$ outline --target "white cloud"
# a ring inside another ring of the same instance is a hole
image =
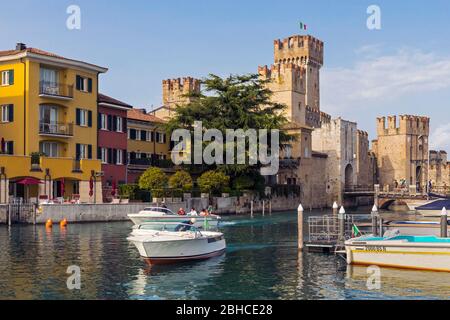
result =
[[[450,152],[450,123],[439,126],[432,133],[430,137],[430,149],[435,150],[449,150]]]
[[[364,46],[355,52],[360,56],[353,66],[345,68],[325,68],[323,72],[322,81],[323,108],[330,112],[346,110],[357,107],[359,108],[377,103],[378,106],[385,101],[408,96],[408,95],[433,91],[450,88],[450,57],[440,57],[433,53],[427,53],[414,49],[401,49],[391,55],[380,55],[380,45]]]

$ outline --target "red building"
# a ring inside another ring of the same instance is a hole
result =
[[[127,111],[133,108],[130,105],[102,94],[98,94],[98,99],[98,159],[102,161],[102,167],[103,175],[102,180],[104,201],[108,202],[117,192],[117,185],[127,183]]]

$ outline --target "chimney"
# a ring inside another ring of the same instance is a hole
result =
[[[16,46],[16,50],[21,51],[27,49],[27,48],[26,44],[22,43],[17,43]]]

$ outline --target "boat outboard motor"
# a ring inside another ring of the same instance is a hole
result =
[[[386,238],[390,238],[398,236],[401,234],[399,229],[390,229],[392,230],[388,230],[384,233],[383,237]]]

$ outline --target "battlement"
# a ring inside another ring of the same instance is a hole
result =
[[[438,151],[434,150],[430,150],[430,155],[429,160],[430,158],[430,164],[442,164],[446,165],[448,161],[447,154],[447,152],[442,150]]]
[[[378,136],[400,134],[407,134],[429,136],[429,124],[430,118],[422,116],[406,115],[400,115],[399,117],[395,116],[388,116],[386,125],[386,117],[377,117],[377,128]]]
[[[323,124],[330,123],[331,121],[331,115],[330,115],[326,113],[321,111],[320,114],[320,120],[321,124]],[[316,110],[318,109],[313,108]]]
[[[271,82],[270,86],[272,91],[285,90],[291,90],[302,93],[305,93],[306,78],[305,69],[300,66],[291,63],[281,64],[271,65],[270,68],[267,65],[258,67],[258,73],[262,80],[270,80]]]
[[[162,81],[163,89],[163,104],[168,105],[172,103],[184,103],[187,99],[183,96],[193,93],[200,93],[201,81],[197,79],[190,77],[183,77],[185,78],[167,79]]]
[[[357,130],[357,134],[359,137],[363,137],[368,139],[368,132],[361,130]]]
[[[299,65],[309,64],[312,63],[319,67],[323,66],[324,43],[316,38],[309,35],[296,35],[280,40],[281,39],[274,40],[274,59],[275,63],[283,64],[288,63],[293,63]]]

